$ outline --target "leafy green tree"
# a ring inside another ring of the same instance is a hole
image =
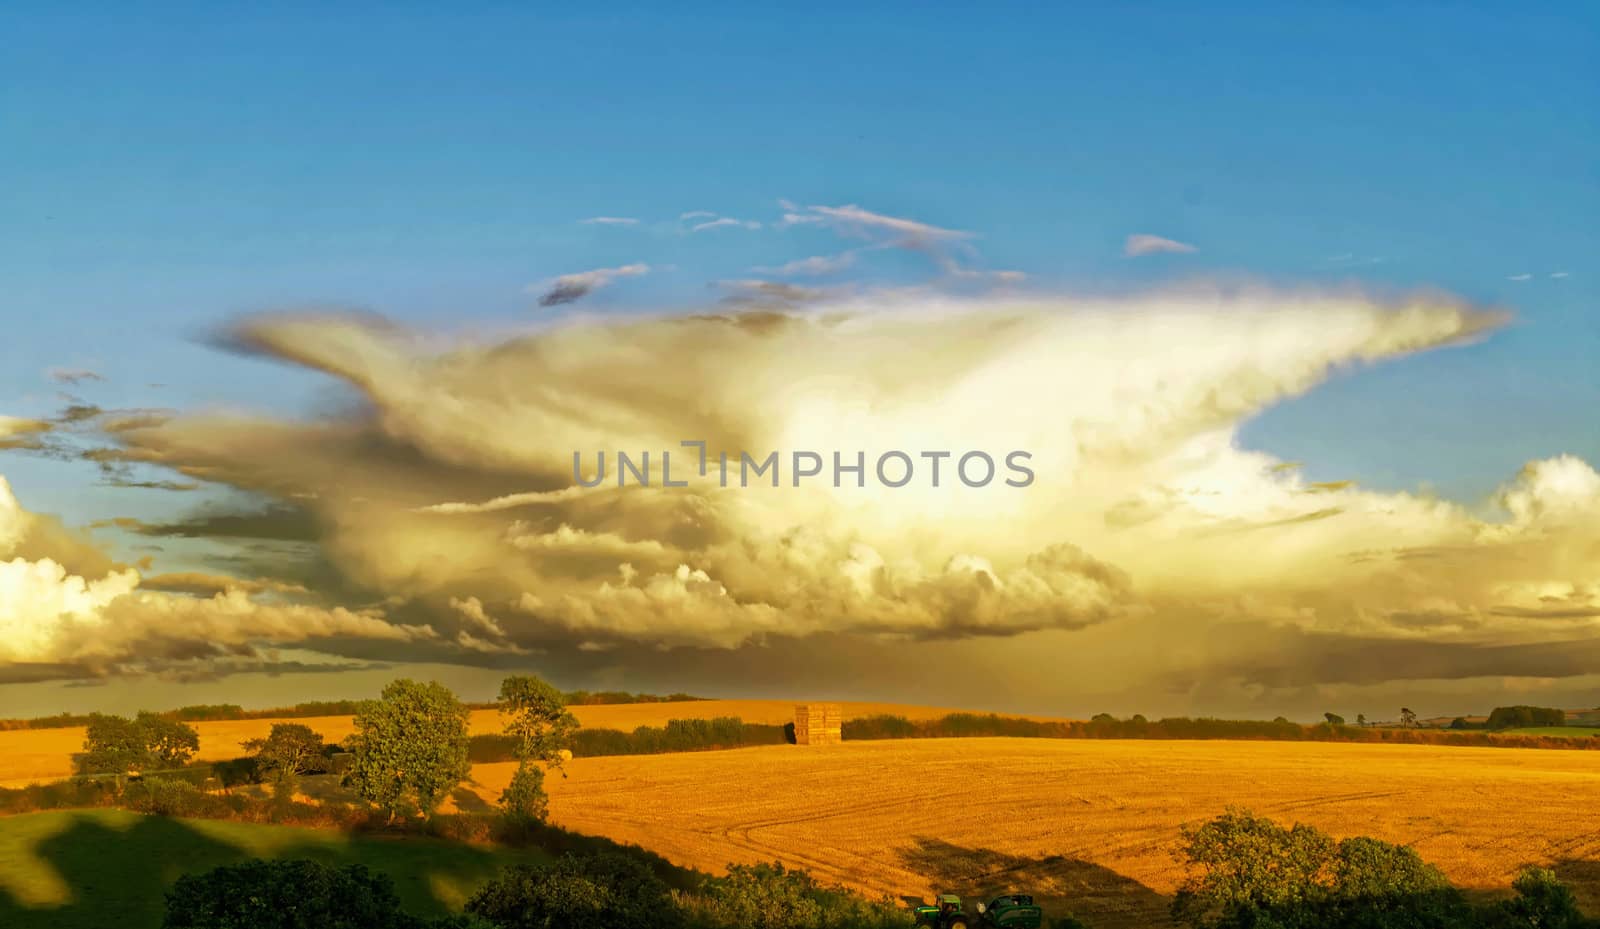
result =
[[[1369,724],[1363,713],[1358,713],[1357,720],[1357,725],[1361,727],[1365,727]]]
[[[1402,708],[1400,712],[1400,721],[1403,727],[1412,728],[1417,725],[1417,716],[1410,708]]]
[[[125,717],[101,714],[91,714],[87,726],[83,752],[74,757],[77,773],[84,775],[97,774],[111,774],[121,775],[150,768],[151,757],[145,731],[138,723]]]
[[[345,780],[358,794],[392,816],[412,808],[430,815],[440,802],[470,774],[468,722],[469,711],[448,688],[436,682],[422,683],[402,678],[386,685],[379,700],[364,703],[354,717],[356,731],[348,742],[354,756]]]
[[[606,852],[582,856],[566,854],[548,866],[519,865],[505,869],[499,877],[484,886],[467,902],[466,911],[504,929],[679,929],[684,920],[667,884],[635,857]]]
[[[301,776],[326,770],[327,758],[323,737],[306,725],[291,723],[274,723],[267,737],[247,740],[240,744],[254,756],[257,772],[277,785],[288,786]]]
[[[549,768],[559,768],[564,760],[562,752],[570,749],[573,734],[580,724],[568,709],[563,693],[536,675],[508,677],[502,683],[499,700],[501,715],[509,718],[504,731],[518,742],[514,752],[519,761],[542,762]]]
[[[139,713],[135,721],[143,732],[147,750],[153,762],[165,767],[178,767],[188,763],[199,749],[198,731],[181,721],[146,711]]]
[[[1303,906],[1315,900],[1328,878],[1334,847],[1332,839],[1314,828],[1300,824],[1287,828],[1243,809],[1231,809],[1222,816],[1198,826],[1185,826],[1180,854],[1197,871],[1184,880],[1171,908],[1175,920],[1197,927],[1236,925],[1240,912],[1280,910]]]
[[[1345,718],[1337,714],[1330,712],[1324,714],[1326,722],[1330,726],[1341,726],[1345,724]]]
[[[512,676],[504,680],[500,692],[500,713],[509,719],[504,730],[513,740],[513,755],[520,764],[500,800],[509,818],[520,824],[545,820],[548,808],[548,798],[543,787],[546,769],[560,769],[570,754],[570,744],[579,723],[567,708],[564,694],[538,676]]]
[[[1189,875],[1171,909],[1176,920],[1200,929],[1458,929],[1476,925],[1477,914],[1438,869],[1424,862],[1413,849],[1361,836],[1337,842],[1315,829],[1301,824],[1288,829],[1246,811],[1234,810],[1202,826],[1186,828],[1182,855],[1200,872]]]

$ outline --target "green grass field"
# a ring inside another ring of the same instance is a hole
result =
[[[87,810],[28,814],[0,819],[0,927],[7,929],[158,929],[162,919],[165,888],[182,874],[198,872],[251,857],[310,858],[334,864],[360,863],[391,876],[408,911],[432,917],[458,909],[476,888],[508,863],[540,860],[542,852],[492,848],[418,838],[353,837],[340,832],[297,827],[165,818],[114,810]]]
[[[1532,727],[1503,730],[1507,734],[1584,738],[1593,737],[1600,734],[1600,727],[1567,726],[1555,727]]]

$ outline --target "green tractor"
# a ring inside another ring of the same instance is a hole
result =
[[[953,894],[940,894],[934,904],[918,906],[915,910],[916,924],[934,929],[968,929],[973,926],[982,929],[1041,929],[1043,919],[1041,910],[1028,894],[1007,894],[996,898],[988,904],[977,903],[975,919],[964,912],[961,897]]]

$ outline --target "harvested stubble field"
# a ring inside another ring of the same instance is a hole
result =
[[[576,706],[571,709],[584,727],[630,731],[640,726],[663,726],[668,720],[736,716],[749,723],[780,724],[793,720],[795,702],[776,700],[710,700],[685,702]],[[53,729],[0,731],[0,787],[17,787],[71,776],[71,755],[82,750],[85,730],[82,726]],[[240,742],[266,736],[275,722],[289,722],[307,725],[331,742],[341,741],[354,730],[351,716],[330,716],[305,718],[191,722],[201,738],[196,760],[213,761],[232,759],[244,754]],[[842,704],[845,719],[890,713],[913,719],[936,719],[956,710],[882,703],[846,703]],[[470,731],[474,735],[502,732],[504,723],[495,709],[471,711]]]
[[[690,754],[576,759],[568,764],[569,778],[550,777],[552,819],[563,826],[645,846],[680,864],[715,871],[729,863],[777,859],[869,892],[919,896],[948,889],[967,894],[1032,890],[1053,914],[1070,909],[1099,928],[1167,926],[1166,907],[1181,875],[1172,856],[1181,823],[1212,817],[1233,803],[1278,819],[1310,823],[1338,837],[1360,834],[1413,845],[1462,888],[1503,890],[1523,863],[1554,864],[1592,911],[1600,904],[1600,759],[1590,753],[1435,746],[1316,743],[939,739],[896,742],[862,742],[815,748],[779,746]],[[473,769],[479,795],[492,802],[508,781],[512,765],[480,765]]]

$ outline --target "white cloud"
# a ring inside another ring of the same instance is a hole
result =
[[[1531,280],[1533,276],[1531,273],[1522,273],[1508,276],[1507,280],[1518,282],[1525,282]]]
[[[1129,257],[1138,257],[1163,253],[1180,254],[1193,253],[1198,250],[1194,245],[1159,236],[1147,234],[1132,234],[1127,237],[1124,247],[1124,256]]]
[[[608,286],[616,279],[646,275],[652,270],[649,264],[635,263],[613,268],[602,268],[562,275],[529,287],[527,291],[541,293],[540,305],[548,307],[573,302],[601,288]]]
[[[1570,277],[1570,272],[1564,271],[1558,271],[1556,272],[1552,272],[1549,276],[1554,279],[1560,279]]]
[[[0,668],[9,663],[67,663],[90,669],[134,665],[149,659],[187,659],[239,653],[253,646],[298,644],[336,636],[402,642],[434,638],[431,627],[391,624],[378,612],[323,607],[254,598],[241,585],[205,598],[141,590],[138,570],[117,567],[96,578],[73,574],[57,557],[17,555],[40,521],[21,508],[4,477],[0,475],[0,560],[0,581]]]
[[[634,226],[639,224],[639,219],[628,217],[597,216],[580,220],[580,224],[602,225]]]
[[[690,232],[698,232],[721,228],[728,228],[732,227],[749,229],[753,230],[761,228],[761,223],[757,221],[744,221],[729,217],[719,217],[714,219],[696,224],[691,227]]]
[[[1479,635],[1509,622],[1491,609],[1537,607],[1540,589],[1597,580],[1577,557],[1587,536],[1553,542],[1554,511],[1586,507],[1583,473],[1563,468],[1538,480],[1537,506],[1508,495],[1506,507],[1533,515],[1488,524],[1446,501],[1308,484],[1272,456],[1240,448],[1237,429],[1264,409],[1311,389],[1343,365],[1384,360],[1482,335],[1496,318],[1444,300],[1388,306],[1355,296],[1263,291],[1241,295],[1187,294],[1112,300],[960,300],[920,295],[836,299],[804,312],[714,313],[576,324],[485,346],[426,353],[412,335],[347,322],[256,323],[252,345],[346,379],[365,393],[384,436],[432,464],[428,477],[406,478],[360,440],[330,445],[325,434],[283,425],[270,455],[251,429],[171,423],[128,435],[127,441],[164,460],[204,460],[216,478],[268,466],[273,487],[296,487],[335,535],[324,544],[346,576],[405,598],[520,605],[507,637],[529,645],[557,632],[577,641],[731,645],[770,634],[883,633],[923,637],[1017,634],[1032,629],[1070,629],[1162,609],[1188,623],[1204,615],[1265,617],[1319,631],[1414,635],[1386,617],[1451,597],[1473,615]],[[790,487],[726,491],[695,473],[684,436],[730,451],[934,449],[1029,450],[1039,478],[1029,489]],[[572,493],[572,450],[649,450],[657,482],[664,448],[684,489],[603,486]],[[530,491],[494,490],[489,504],[434,506],[436,484],[458,488],[505,474],[526,474]],[[1471,547],[1479,561],[1404,558],[1396,550]]]
[[[814,256],[802,259],[797,259],[775,267],[759,266],[752,268],[753,272],[790,276],[795,275],[818,276],[836,273],[849,268],[855,264],[857,252],[848,251],[836,255],[828,256]]]
[[[852,204],[838,206],[809,206],[811,213],[845,231],[875,237],[887,234],[919,242],[951,241],[972,238],[971,233],[944,228],[911,219],[873,212]]]
[[[48,378],[57,383],[75,386],[87,381],[105,381],[104,377],[95,371],[83,368],[73,368],[53,367],[46,372]]]

